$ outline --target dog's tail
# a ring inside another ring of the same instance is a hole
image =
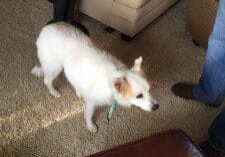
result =
[[[43,70],[41,66],[34,66],[32,70],[31,69],[31,73],[39,77],[43,77],[44,75]]]

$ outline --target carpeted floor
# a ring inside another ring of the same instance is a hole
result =
[[[196,82],[200,75],[205,53],[203,49],[196,47],[192,44],[192,38],[185,28],[185,9],[187,5],[187,0],[183,0],[178,3],[150,25],[135,38],[132,42],[128,43],[120,40],[118,32],[111,34],[104,32],[105,26],[87,17],[83,17],[81,21],[90,30],[91,36],[97,45],[102,48],[113,54],[130,66],[132,65],[134,58],[142,55],[144,59],[144,68],[152,85],[152,92],[159,102],[161,108],[155,112],[149,113],[144,112],[137,108],[133,107],[129,109],[118,108],[112,118],[109,126],[107,123],[106,116],[107,108],[98,108],[95,116],[95,120],[100,130],[95,134],[90,133],[86,128],[83,116],[84,104],[75,95],[73,90],[62,74],[55,83],[63,97],[56,99],[51,97],[42,80],[31,75],[30,71],[34,65],[38,63],[36,55],[35,40],[40,30],[52,17],[52,5],[45,0],[0,0],[0,54],[0,156],[83,156],[157,132],[163,130],[173,128],[180,128],[184,130],[197,142],[204,141],[207,137],[207,129],[213,119],[220,109],[216,109],[204,106],[194,101],[186,101],[173,95],[170,89],[173,83],[182,80],[192,82]]]

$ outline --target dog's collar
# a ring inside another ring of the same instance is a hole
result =
[[[108,124],[111,117],[112,117],[113,113],[115,110],[117,103],[115,100],[110,106],[107,117],[108,122]]]

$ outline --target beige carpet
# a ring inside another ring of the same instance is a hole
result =
[[[43,80],[32,76],[30,71],[34,65],[38,63],[36,55],[35,40],[40,30],[52,17],[52,5],[45,0],[0,0],[0,7],[0,107],[0,156],[83,156],[154,133],[163,130],[173,128],[180,128],[184,130],[197,142],[201,141],[207,138],[207,129],[212,120],[220,109],[215,109],[204,106],[194,101],[186,101],[173,95],[170,89],[173,83],[181,80],[190,81],[197,81],[199,77],[204,59],[204,50],[198,48],[193,45],[191,37],[185,28],[185,9],[187,5],[187,1],[183,0],[174,6],[138,35],[135,40],[129,43],[120,40],[118,33],[109,34],[103,31],[104,25],[84,16],[81,21],[90,30],[91,36],[98,46],[113,54],[130,66],[132,65],[134,58],[142,55],[144,59],[144,68],[152,84],[152,92],[159,102],[160,106],[159,110],[155,112],[149,113],[144,112],[137,108],[133,107],[129,109],[118,108],[112,118],[110,125],[107,124],[106,117],[107,108],[102,108],[98,109],[94,119],[99,127],[99,131],[95,134],[88,132],[86,128],[83,116],[83,102],[76,97],[73,90],[62,74],[55,83],[63,97],[56,99],[51,97],[43,84]]]

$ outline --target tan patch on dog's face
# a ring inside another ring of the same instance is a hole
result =
[[[136,95],[136,93],[134,93],[133,89],[132,91],[132,87],[130,83],[126,80],[125,82],[123,95],[124,99],[128,100],[129,99],[130,99]]]
[[[131,85],[127,80],[126,78],[122,78],[124,79],[120,79],[116,81],[115,85],[117,92],[121,94],[124,99],[126,100],[130,99],[136,95],[138,94],[136,93],[132,90],[132,86]]]

